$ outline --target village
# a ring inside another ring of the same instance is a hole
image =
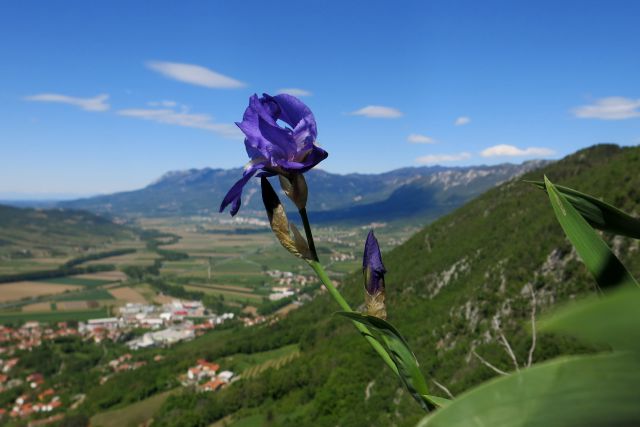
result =
[[[236,317],[233,313],[207,314],[201,302],[175,300],[161,306],[135,303],[129,303],[119,308],[119,317],[92,319],[85,322],[59,322],[53,325],[32,321],[27,322],[19,327],[0,325],[0,393],[16,388],[22,388],[30,391],[17,396],[7,407],[0,407],[0,422],[5,416],[25,418],[35,414],[52,412],[59,409],[64,411],[64,402],[53,387],[43,388],[48,379],[42,374],[36,372],[25,375],[13,375],[21,360],[16,354],[35,349],[48,342],[67,337],[77,337],[86,342],[92,342],[97,345],[105,341],[120,342],[134,330],[149,330],[140,336],[123,342],[131,350],[155,347],[168,347],[181,341],[190,340]],[[222,388],[232,380],[234,374],[229,371],[219,372],[219,366],[199,360],[194,368],[195,376],[187,374],[184,383],[197,386],[201,391],[212,391]],[[101,384],[107,381],[113,374],[125,371],[135,370],[145,365],[147,361],[135,361],[132,354],[128,353],[106,363],[107,372],[100,379]],[[157,362],[162,360],[162,355],[156,355],[153,360]],[[68,404],[79,404],[79,397]],[[201,384],[206,377],[206,384]]]
[[[80,333],[89,336],[97,342],[107,338],[116,341],[123,332],[133,329],[149,329],[153,332],[148,332],[125,343],[131,350],[154,347],[166,347],[181,341],[190,340],[210,329],[222,324],[226,321],[234,319],[234,313],[214,314],[206,315],[204,305],[199,301],[187,301],[173,300],[172,302],[159,306],[150,304],[134,303],[128,303],[120,308],[120,317],[93,319],[84,322],[80,322],[78,328]],[[200,323],[195,323],[196,318]]]
[[[151,364],[161,362],[165,357],[160,353],[150,356],[142,351],[148,349],[166,349],[178,343],[192,340],[232,320],[245,327],[253,326],[265,322],[277,322],[280,316],[312,299],[309,289],[316,281],[313,277],[289,271],[269,270],[267,274],[272,280],[271,292],[264,299],[283,308],[283,313],[275,312],[260,314],[255,307],[247,307],[240,313],[229,312],[213,313],[200,300],[185,300],[175,298],[163,303],[127,302],[117,307],[112,308],[113,316],[76,321],[61,321],[53,323],[28,321],[20,325],[0,325],[0,393],[14,396],[0,403],[0,425],[3,419],[29,420],[30,425],[45,425],[59,420],[65,412],[78,407],[86,397],[83,390],[71,391],[62,387],[51,375],[22,364],[22,359],[40,348],[65,339],[102,347],[106,345],[113,349],[114,357],[100,363],[99,373],[92,381],[98,385],[108,383],[115,375],[137,370]],[[200,358],[176,379],[180,385],[201,392],[214,392],[224,388],[240,377],[233,372],[223,368],[217,363]]]

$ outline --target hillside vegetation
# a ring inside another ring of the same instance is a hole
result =
[[[496,374],[471,355],[474,350],[502,370],[514,370],[512,362],[498,341],[500,331],[508,338],[520,362],[525,362],[530,346],[527,324],[531,311],[530,285],[535,289],[538,313],[547,311],[552,305],[594,291],[594,284],[554,219],[545,194],[525,182],[509,182],[487,193],[422,230],[404,244],[385,255],[389,319],[402,331],[417,354],[423,371],[431,379],[436,379],[456,394]],[[266,371],[258,377],[243,381],[216,395],[193,395],[188,393],[168,399],[155,418],[158,425],[203,425],[235,412],[238,419],[259,411],[271,425],[294,426],[411,426],[421,418],[421,410],[399,384],[384,372],[386,368],[349,324],[331,314],[338,309],[325,294],[278,324],[233,335],[227,344],[232,347],[244,343],[245,352],[253,347],[300,341],[301,355],[283,370]],[[636,172],[640,159],[640,149],[603,145],[581,151],[530,175],[525,179],[539,179],[545,172],[553,181],[593,194],[608,194],[610,202],[629,212],[637,212],[640,205],[640,178]],[[567,338],[539,335],[533,361],[538,362],[563,353],[577,353],[593,350]],[[616,238],[609,241],[635,275],[640,271],[640,265],[633,255],[638,249],[638,243]],[[361,274],[355,273],[344,285],[344,292],[355,307],[362,299]],[[433,394],[443,394],[431,381]]]
[[[25,259],[37,257],[69,257],[84,253],[86,249],[103,247],[116,241],[137,239],[136,234],[132,229],[114,223],[110,220],[88,212],[62,209],[42,209],[20,208],[0,205],[0,259]]]

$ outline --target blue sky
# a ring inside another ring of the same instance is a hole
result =
[[[286,90],[301,94],[317,117],[320,144],[331,154],[321,167],[332,172],[376,172],[423,164],[463,165],[559,157],[597,142],[615,142],[623,145],[640,144],[640,25],[640,1],[421,1],[411,2],[367,1],[270,2],[193,1],[171,2],[93,1],[6,1],[0,8],[0,197],[80,195],[140,188],[170,169],[241,166],[248,160],[233,122],[240,120],[250,94]]]

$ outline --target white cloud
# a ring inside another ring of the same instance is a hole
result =
[[[403,114],[402,112],[394,108],[382,106],[369,105],[353,112],[349,113],[351,115],[355,115],[362,116],[370,118],[377,118],[392,119],[401,117]]]
[[[312,95],[313,94],[309,91],[304,89],[296,88],[284,88],[279,90],[276,92],[280,94],[284,93],[298,97],[307,97]]]
[[[432,138],[428,136],[420,134],[412,133],[407,137],[407,141],[411,143],[418,144],[432,144],[437,142]]]
[[[435,164],[449,162],[454,162],[463,160],[471,158],[471,153],[465,152],[454,154],[439,154],[422,156],[417,158],[415,162],[422,164]]]
[[[486,149],[481,152],[481,156],[486,157],[511,157],[515,156],[520,157],[545,156],[551,155],[555,153],[555,151],[548,148],[538,147],[530,147],[522,149],[512,145],[502,144],[486,148]]]
[[[596,100],[594,104],[577,107],[572,110],[573,114],[579,118],[588,118],[606,120],[620,120],[640,117],[640,99],[635,99],[620,97],[607,97]]]
[[[117,114],[124,116],[147,120],[159,123],[201,129],[217,133],[224,137],[234,139],[238,139],[242,138],[242,134],[236,126],[232,124],[222,123],[215,123],[212,117],[206,114],[194,114],[185,109],[181,111],[176,111],[172,109],[125,109],[117,112]]]
[[[111,106],[106,102],[109,98],[109,94],[101,94],[91,98],[81,98],[58,94],[50,93],[45,93],[41,94],[33,95],[23,98],[28,101],[62,103],[76,106],[86,111],[107,111]]]
[[[154,107],[174,107],[178,105],[179,104],[175,101],[169,100],[163,100],[159,101],[152,101],[147,103],[147,105]]]
[[[462,126],[467,124],[470,123],[471,119],[469,117],[465,116],[461,116],[457,118],[456,119],[454,123],[455,126]]]
[[[183,82],[210,88],[238,88],[246,86],[244,83],[230,77],[221,74],[202,66],[191,64],[157,61],[151,61],[146,63],[149,68],[167,77]]]

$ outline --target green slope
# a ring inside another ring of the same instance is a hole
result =
[[[474,350],[502,370],[513,370],[512,362],[498,342],[499,333],[494,326],[498,322],[521,363],[526,360],[530,345],[527,324],[531,308],[530,285],[536,289],[539,313],[547,311],[555,304],[594,291],[594,282],[571,248],[555,219],[545,194],[530,185],[519,182],[510,182],[492,190],[420,231],[404,244],[385,255],[389,320],[401,330],[415,351],[433,394],[443,395],[431,380],[435,378],[456,394],[496,374],[471,355]],[[228,341],[209,351],[209,357],[219,357],[239,351],[248,353],[298,342],[302,354],[283,369],[266,371],[257,377],[239,382],[218,394],[184,394],[169,398],[156,415],[154,425],[167,426],[205,425],[233,413],[238,420],[259,413],[264,414],[265,426],[414,426],[424,413],[348,322],[331,314],[339,309],[326,293],[292,314],[280,323],[234,333]],[[607,195],[607,200],[628,212],[640,212],[640,149],[601,145],[580,152],[523,178],[538,179],[545,173],[555,182],[596,195]],[[587,347],[565,338],[544,335],[539,337],[533,361],[538,362],[558,355],[591,351]],[[637,242],[606,236],[634,275],[640,273]],[[353,273],[341,287],[353,306],[358,306],[363,299],[361,274]],[[114,382],[109,386],[121,391],[125,389]],[[106,395],[107,390],[96,390],[96,394]]]
[[[135,239],[136,235],[131,229],[114,223],[107,219],[88,212],[74,210],[17,208],[8,206],[0,205],[0,259],[26,259],[34,257],[54,257],[75,255],[89,248],[101,247],[118,240]]]

